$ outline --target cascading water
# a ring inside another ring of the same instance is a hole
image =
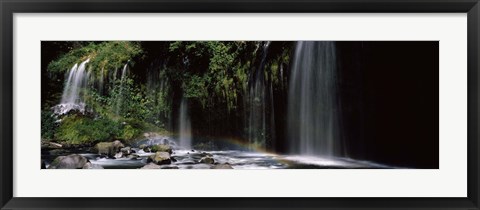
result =
[[[188,102],[184,99],[182,97],[181,106],[180,104],[179,127],[179,146],[185,149],[191,149],[192,147],[192,143],[191,138],[192,140],[191,131],[191,125],[188,110]]]
[[[341,142],[339,137],[338,120],[339,113],[338,112],[337,83],[335,46],[335,42],[312,42],[306,41],[297,43],[295,53],[293,66],[289,83],[288,104],[288,134],[291,152],[304,155],[335,156],[341,155]]]
[[[128,67],[128,61],[124,66],[122,70],[122,72],[120,80],[120,87],[119,94],[118,94],[116,106],[115,111],[115,112],[118,116],[120,113],[123,100],[123,96],[124,84],[126,79]]]
[[[80,64],[81,65],[76,64],[69,70],[67,79],[65,83],[61,101],[58,105],[54,107],[54,112],[58,115],[62,115],[67,113],[71,110],[78,110],[83,113],[85,110],[85,104],[84,99],[81,92],[87,85],[89,75],[86,71],[86,65],[90,60],[89,58]]]
[[[251,78],[249,83],[248,102],[248,112],[249,110],[247,125],[247,129],[249,142],[251,146],[256,147],[265,147],[266,141],[266,113],[265,111],[266,107],[265,92],[266,88],[265,85],[265,81],[264,68],[270,42],[265,42],[262,46],[262,58],[259,66],[254,73]]]

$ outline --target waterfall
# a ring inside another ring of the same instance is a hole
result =
[[[179,128],[179,146],[185,149],[190,149],[192,148],[191,135],[191,125],[188,110],[188,104],[187,102],[183,97],[180,105]]]
[[[82,95],[82,90],[87,87],[87,84],[89,75],[86,71],[86,65],[91,59],[87,59],[79,65],[75,64],[67,73],[68,76],[65,83],[60,104],[54,107],[54,112],[58,115],[62,115],[67,113],[71,110],[78,110],[83,113],[85,110],[85,104],[84,99]]]
[[[123,100],[124,83],[125,83],[127,73],[128,65],[128,61],[124,66],[121,73],[120,84],[120,88],[119,93],[117,97],[117,100],[115,112],[118,116],[120,113]]]
[[[288,105],[288,129],[287,131],[289,139],[291,152],[306,155],[335,156],[340,155],[342,145],[339,137],[338,120],[337,83],[335,42],[298,42],[296,46],[293,66],[289,82]]]
[[[266,105],[265,94],[266,90],[265,83],[265,76],[264,69],[269,46],[271,42],[265,42],[262,46],[262,56],[260,64],[250,79],[249,84],[249,88],[247,96],[248,106],[248,113],[247,128],[248,138],[250,145],[258,147],[266,147],[266,111],[265,113]]]

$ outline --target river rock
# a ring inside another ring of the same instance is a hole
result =
[[[165,166],[161,167],[161,169],[179,169],[179,167],[177,166]]]
[[[139,169],[161,169],[161,166],[153,163],[148,163],[150,164],[147,164],[141,168]]]
[[[49,169],[81,169],[88,161],[85,157],[75,154],[71,154],[73,155],[64,156],[60,156],[55,159],[52,162],[49,167]]]
[[[136,154],[131,154],[127,156],[127,158],[135,160],[139,158],[140,156]]]
[[[58,156],[65,155],[69,153],[70,152],[64,149],[54,149],[49,151],[48,150],[49,155],[54,156]]]
[[[168,145],[164,144],[161,144],[157,145],[152,145],[154,146],[150,147],[150,151],[153,152],[169,152],[167,153],[172,154],[172,148]]]
[[[124,154],[122,155],[126,156],[132,153],[132,151],[131,147],[123,147],[125,148],[121,148],[120,151]]]
[[[167,152],[156,152],[155,155],[153,155],[149,157],[153,162],[154,163],[160,165],[169,164],[171,163],[170,154]]]
[[[225,164],[220,164],[212,166],[211,169],[233,169],[233,167],[227,163]]]
[[[207,157],[209,156],[201,158],[199,162],[202,163],[210,164],[214,164],[215,161],[214,160],[212,157]]]
[[[101,165],[95,164],[90,163],[92,162],[88,162],[81,168],[86,169],[104,169]]]
[[[99,155],[106,155],[110,157],[115,155],[116,154],[121,150],[119,149],[126,147],[118,140],[113,141],[115,142],[101,142],[95,145],[94,148]]]

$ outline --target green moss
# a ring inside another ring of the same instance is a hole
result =
[[[63,118],[61,123],[55,136],[56,140],[65,141],[72,144],[76,144],[89,143],[99,141],[110,140],[118,136],[119,131],[119,127],[117,123],[108,119],[91,119],[87,117],[72,115]]]
[[[169,152],[167,153],[172,154],[172,148],[168,145],[164,145],[160,144],[162,145],[154,145],[150,148],[151,152]]]

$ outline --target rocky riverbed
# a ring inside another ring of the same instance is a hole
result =
[[[176,146],[175,142],[168,137],[160,137],[162,138],[147,139],[128,144],[118,140],[110,142],[101,142],[94,145],[77,145],[73,146],[54,142],[42,142],[42,168],[49,169],[322,169],[331,168],[335,169],[352,168],[391,168],[388,166],[365,161],[361,161],[344,158],[333,158],[270,154],[262,152],[239,150],[210,150],[184,149]]]

